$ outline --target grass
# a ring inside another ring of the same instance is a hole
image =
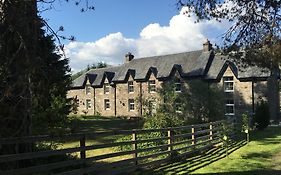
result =
[[[233,142],[230,147],[229,151],[230,153],[228,157],[225,157],[225,150],[220,147],[206,152],[202,155],[197,156],[183,160],[180,162],[172,163],[161,167],[155,170],[138,173],[137,174],[145,175],[152,174],[160,175],[193,174],[215,174],[244,175],[277,174],[281,174],[281,127],[270,127],[263,131],[256,131],[251,135],[252,140],[247,146],[245,141]]]
[[[129,130],[139,128],[142,126],[142,122],[138,120],[131,120],[119,118],[112,117],[90,116],[77,116],[79,117],[75,117],[74,124],[73,122],[75,128],[75,132],[99,132],[103,131],[122,130]],[[120,136],[116,135],[118,136],[97,137],[93,140],[86,140],[86,145],[94,145],[106,143],[110,143],[116,141]],[[86,152],[86,157],[89,157],[116,152],[116,149],[112,148],[101,148],[103,149],[99,149],[91,150]],[[58,148],[61,149],[77,147],[79,147],[79,141],[68,141],[70,142],[59,143],[59,144]],[[123,156],[115,157],[108,159],[104,159],[103,162],[113,162],[124,159],[131,158],[131,155],[126,155],[128,156]],[[75,153],[70,155],[74,156],[78,156],[79,158],[79,153]],[[70,126],[68,127],[72,127],[74,126]]]
[[[76,125],[75,132],[95,132],[102,131],[121,130],[128,130],[138,128],[140,128],[142,124],[140,120],[130,120],[121,118],[113,117],[92,116],[76,116],[73,124]]]

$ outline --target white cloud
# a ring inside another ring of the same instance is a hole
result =
[[[212,33],[226,29],[227,25],[226,23],[219,23],[216,21],[206,21],[198,23],[194,23],[195,17],[188,17],[182,13],[186,9],[182,9],[179,15],[172,16],[168,26],[162,26],[157,23],[147,25],[140,33],[138,38],[127,38],[120,32],[110,34],[96,41],[90,42],[72,42],[65,46],[67,56],[70,57],[70,66],[74,72],[86,67],[86,65],[102,61],[114,65],[123,63],[125,53],[130,52],[134,54],[137,58],[157,55],[174,53],[195,50],[201,49],[203,43],[208,36],[211,41],[217,40],[219,38],[211,38],[219,36]]]

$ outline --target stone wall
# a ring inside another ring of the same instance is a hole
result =
[[[128,76],[128,81],[132,81],[134,88],[134,92],[128,92],[128,82],[121,82],[114,85],[110,85],[109,92],[107,93],[104,92],[104,87],[96,88],[90,88],[90,93],[86,94],[86,90],[84,89],[70,90],[68,93],[68,97],[77,97],[79,105],[77,114],[85,114],[90,115],[99,114],[103,116],[121,116],[138,117],[143,115],[147,110],[146,106],[148,101],[152,101],[157,104],[159,104],[161,99],[158,93],[149,91],[149,81],[151,80],[155,81],[156,89],[161,88],[162,82],[155,77],[154,73],[149,73],[147,81],[135,81],[132,76]],[[233,82],[234,88],[233,92],[225,92],[226,99],[233,98],[234,102],[234,114],[227,116],[233,119],[238,120],[243,113],[252,114],[254,107],[252,103],[254,98],[254,103],[262,99],[266,100],[266,95],[267,85],[266,81],[239,81],[233,73],[229,66],[224,73],[222,77],[229,77],[233,77]],[[181,78],[178,72],[176,72],[172,75],[178,78],[183,82],[183,86],[188,90],[188,82],[195,80],[186,80]],[[134,103],[134,109],[130,111],[129,104],[129,99],[133,99]],[[110,109],[105,109],[105,105],[104,100],[107,99],[110,101]],[[91,100],[92,107],[90,109],[86,109],[86,100]],[[222,79],[216,85],[223,87],[224,85],[224,78],[220,78]],[[104,83],[109,83],[106,78]],[[87,80],[86,85],[90,85]],[[202,81],[197,79],[194,81]],[[254,89],[252,92],[252,86]],[[226,108],[223,105],[222,108]]]
[[[260,99],[267,100],[267,81],[250,81],[252,80],[239,81],[232,71],[230,67],[228,67],[225,72],[224,71],[223,77],[233,77],[234,92],[225,92],[226,98],[233,96],[235,109],[234,114],[233,116],[227,116],[236,120],[240,120],[243,113],[244,114],[252,115],[254,111],[257,101],[262,100]],[[222,78],[219,83],[220,87],[224,85],[223,78]]]

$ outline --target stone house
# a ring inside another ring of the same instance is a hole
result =
[[[270,75],[269,71],[261,69],[257,67],[239,67],[226,56],[215,54],[209,41],[207,41],[203,46],[202,50],[159,56],[135,59],[131,53],[126,54],[124,64],[118,66],[91,70],[82,75],[73,81],[72,87],[67,96],[76,99],[78,106],[78,114],[83,114],[92,115],[99,114],[103,116],[120,116],[139,117],[143,115],[143,108],[142,103],[138,100],[149,99],[158,99],[158,95],[156,89],[161,87],[161,83],[168,81],[174,77],[178,77],[175,90],[181,92],[181,86],[184,86],[187,82],[196,80],[208,83],[216,83],[222,87],[226,95],[225,104],[221,107],[225,109],[225,115],[234,118],[242,113],[254,113],[257,100],[262,98],[266,99],[267,85],[267,80]],[[156,100],[151,102],[153,109],[159,102]]]

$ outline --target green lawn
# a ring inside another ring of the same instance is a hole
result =
[[[121,118],[113,117],[92,116],[76,116],[75,119],[76,119],[73,124],[76,128],[75,132],[93,132],[102,131],[121,130],[128,130],[138,128],[140,128],[142,123],[138,120],[130,120]]]
[[[174,175],[179,174],[227,174],[234,175],[238,174],[245,175],[253,175],[272,174],[276,175],[281,174],[281,127],[270,127],[263,131],[256,131],[251,135],[252,141],[248,145],[243,141],[232,143],[230,150],[231,154],[227,157],[225,157],[225,150],[221,148],[214,149],[207,152],[203,155],[201,155],[184,160],[164,166],[155,170],[141,173],[137,173],[140,174]]]
[[[75,117],[75,123],[71,123],[75,125],[75,132],[99,132],[103,131],[122,130],[129,130],[134,129],[141,128],[142,124],[142,122],[137,120],[131,120],[113,117],[90,116],[77,116],[79,117]],[[93,145],[113,142],[121,136],[108,136],[106,137],[97,137],[93,140],[86,140],[86,145]],[[101,149],[91,150],[86,152],[86,156],[89,157],[105,154],[116,152],[116,149],[112,148],[105,148]],[[60,143],[58,147],[60,149],[64,148],[68,148],[79,147],[79,142],[80,141],[77,140],[73,141],[69,141],[64,143]],[[128,158],[131,158],[131,154],[127,156],[121,156],[102,160],[105,162],[112,162]],[[79,156],[79,153],[74,153],[76,154],[71,154],[74,156]]]

